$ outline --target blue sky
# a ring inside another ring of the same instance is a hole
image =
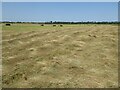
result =
[[[116,2],[120,1],[120,0],[2,0],[2,2]]]
[[[43,21],[117,21],[118,19],[118,3],[116,2],[35,2],[37,3],[33,2],[3,2],[2,5],[2,17],[3,21],[38,21],[36,22]]]

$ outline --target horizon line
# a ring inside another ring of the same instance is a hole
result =
[[[71,22],[75,23],[80,22],[120,22],[120,21],[0,21],[1,22],[32,22],[36,23],[34,22],[39,23],[52,22],[52,23],[59,22]]]

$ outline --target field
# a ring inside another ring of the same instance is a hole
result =
[[[102,24],[98,25],[94,24],[68,25],[63,25],[63,27],[58,26],[54,27],[51,25],[40,26],[39,24],[12,24],[11,26],[7,26],[3,25],[2,32],[2,66],[2,83],[4,88],[60,88],[99,88],[118,87],[118,26],[116,25],[111,25],[107,24],[107,25]]]

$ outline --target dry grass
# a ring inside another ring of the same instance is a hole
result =
[[[30,87],[35,88],[35,87],[39,88],[42,87],[49,88],[47,87],[56,88],[54,87],[61,88],[68,88],[66,87],[73,88],[84,88],[113,87],[117,87],[118,85],[118,51],[117,53],[118,47],[118,27],[113,25],[65,25],[62,27],[53,27],[49,25],[42,27],[39,25],[34,25],[30,24],[24,25],[17,24],[19,25],[13,25],[9,27],[3,26],[3,48],[2,46],[3,51],[2,56],[3,54],[2,60],[3,58],[3,87],[8,88],[16,88],[14,87],[21,88],[19,87],[26,88]]]

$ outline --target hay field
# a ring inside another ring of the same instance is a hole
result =
[[[4,88],[60,88],[99,88],[118,87],[118,26],[116,25],[96,25],[92,24],[76,25],[63,25],[63,27],[59,27],[59,26],[54,27],[51,25],[47,25],[43,26],[43,27],[37,24],[14,24],[10,26],[7,26],[3,25],[2,32],[2,63],[3,67],[2,72],[2,79],[3,79],[2,83]]]

